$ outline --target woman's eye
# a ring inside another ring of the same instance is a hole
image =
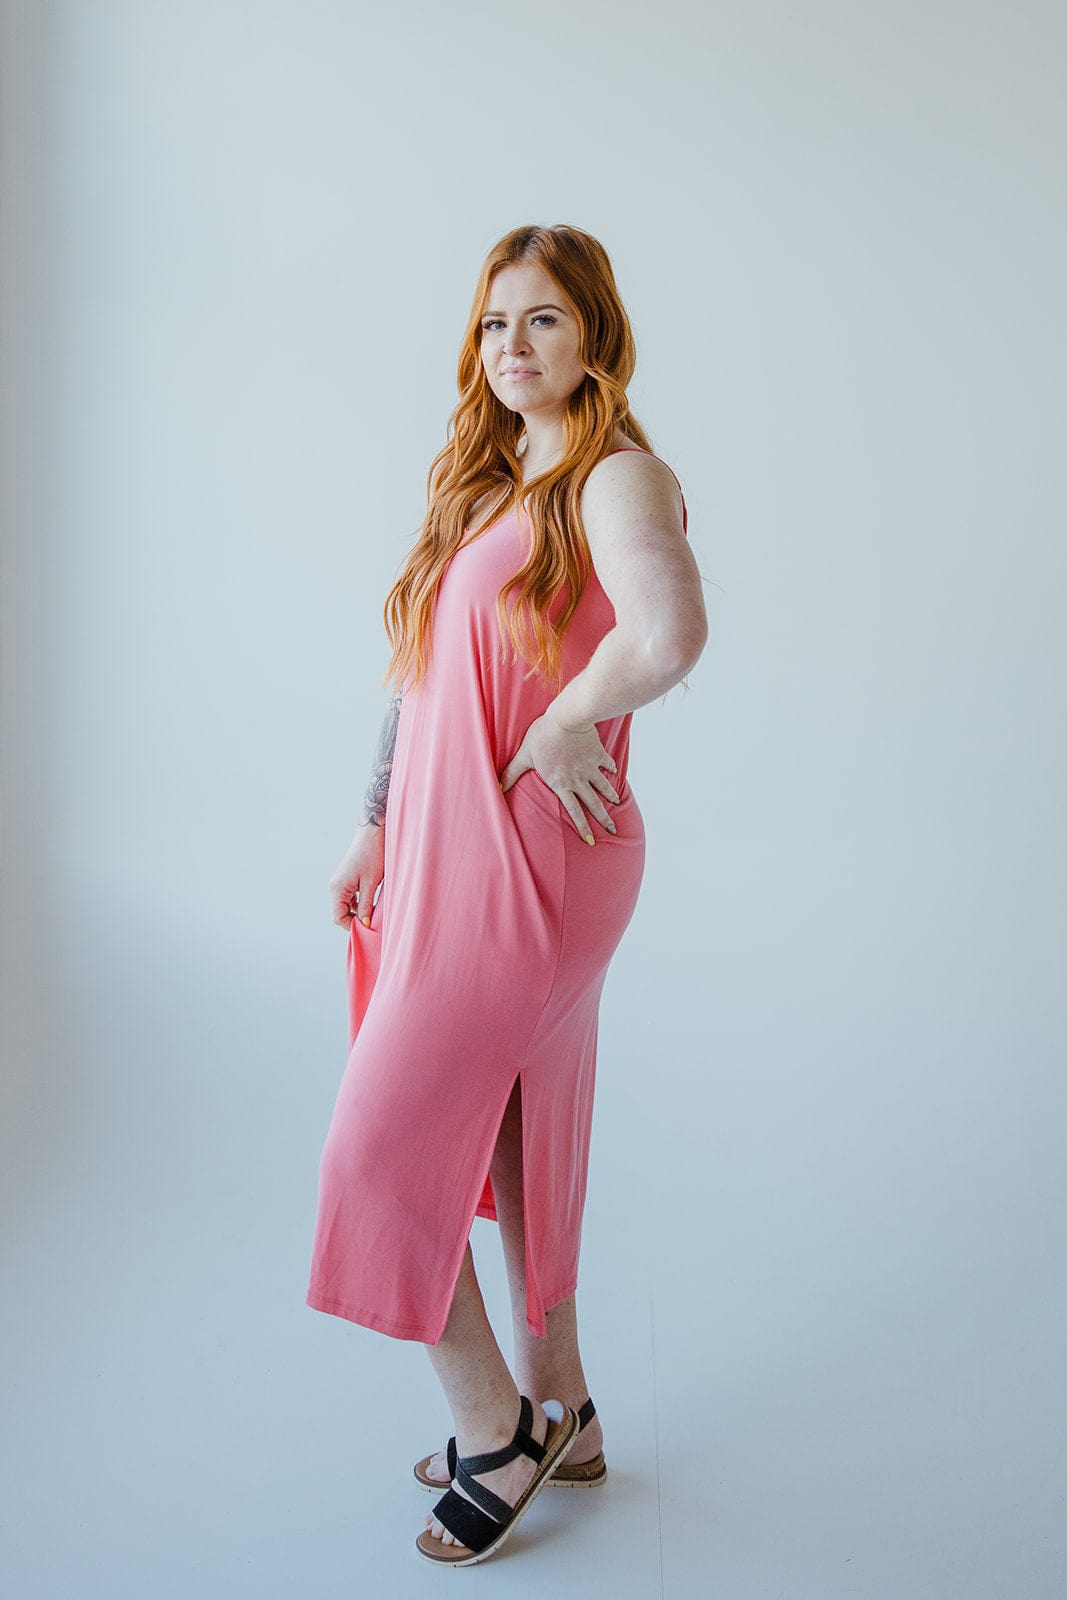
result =
[[[532,319],[536,322],[546,322],[551,325],[555,325],[557,318],[549,313],[539,313]],[[491,331],[499,324],[502,319],[492,319],[483,320],[482,326],[484,331]]]

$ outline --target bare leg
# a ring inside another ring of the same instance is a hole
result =
[[[546,1337],[542,1339],[530,1332],[526,1320],[525,1241],[522,1195],[522,1150],[521,1087],[517,1079],[506,1110],[491,1165],[492,1181],[509,1283],[513,1323],[515,1393],[528,1395],[532,1402],[555,1397],[577,1410],[589,1395],[578,1346],[575,1299],[573,1295],[546,1313]],[[599,1416],[595,1416],[576,1440],[567,1457],[569,1465],[591,1460],[602,1447],[603,1437]],[[449,1481],[445,1453],[439,1451],[424,1470],[444,1485]]]
[[[526,1318],[525,1237],[522,1189],[522,1148],[521,1085],[517,1080],[504,1117],[491,1168],[491,1175],[508,1277],[512,1312],[515,1379],[521,1393],[540,1398],[557,1398],[577,1411],[589,1394],[579,1349],[575,1298],[573,1294],[546,1313],[546,1335],[543,1339],[530,1332]],[[568,1466],[590,1460],[602,1449],[603,1438],[599,1414],[585,1427],[568,1453]]]
[[[468,1242],[446,1328],[438,1346],[424,1345],[445,1391],[455,1422],[457,1453],[462,1457],[494,1450],[511,1443],[519,1418],[520,1394],[512,1378],[489,1323]],[[510,1504],[514,1504],[536,1471],[536,1463],[524,1453],[503,1467],[477,1475],[477,1479]],[[543,1443],[547,1432],[547,1418],[534,1394],[529,1395],[533,1408],[532,1437]],[[431,1513],[426,1518],[425,1526],[447,1545],[457,1542]]]

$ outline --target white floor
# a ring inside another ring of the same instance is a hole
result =
[[[776,974],[773,1002],[744,945],[692,956],[720,975],[698,1035],[668,985],[701,991],[676,952],[653,999],[613,972],[602,1009],[596,1110],[578,1300],[587,1377],[604,1426],[610,1481],[600,1490],[545,1490],[502,1552],[460,1577],[426,1567],[413,1548],[431,1499],[411,1479],[412,1462],[447,1439],[451,1423],[426,1353],[305,1306],[320,1153],[344,1061],[334,970],[279,987],[278,967],[242,945],[240,966],[215,956],[203,931],[164,920],[146,937],[107,904],[84,923],[105,932],[67,942],[49,1004],[11,974],[4,1022],[10,1049],[0,1222],[10,1233],[4,1297],[0,1593],[13,1600],[282,1600],[299,1595],[399,1600],[466,1586],[496,1595],[668,1600],[1064,1600],[1067,1590],[1067,1487],[1064,1278],[1067,1171],[1062,1152],[1062,1078],[1042,1010],[1005,1014],[1003,1038],[989,1013],[945,1009],[946,981],[938,975],[928,1017],[913,994],[875,1011],[861,1036],[796,957]],[[477,1219],[473,1245],[494,1326],[508,1328],[497,1227]],[[19,934],[26,961],[49,973],[28,914]]]
[[[282,1193],[274,1233],[263,1234],[245,1163],[226,1194],[200,1194],[217,1227],[192,1229],[170,1184],[97,1186],[93,1213],[69,1211],[69,1230],[40,1241],[29,1276],[14,1286],[20,1324],[4,1374],[18,1386],[8,1404],[3,1591],[14,1599],[280,1600],[297,1594],[415,1597],[465,1585],[501,1596],[726,1597],[730,1600],[1062,1600],[1065,1584],[1062,1348],[1053,1294],[1063,1263],[1038,1237],[1011,1236],[1011,1216],[966,1216],[968,1248],[956,1247],[951,1162],[938,1169],[946,1190],[938,1224],[918,1228],[898,1191],[886,1205],[899,1224],[875,1239],[868,1186],[859,1239],[848,1208],[821,1199],[817,1176],[791,1194],[788,1166],[777,1188],[761,1186],[761,1160],[738,1132],[691,1130],[669,1192],[646,1192],[653,1165],[617,1141],[633,1112],[617,1084],[601,1092],[579,1301],[589,1382],[605,1428],[610,1481],[601,1491],[545,1491],[500,1555],[454,1580],[424,1566],[412,1548],[431,1500],[410,1479],[411,1462],[447,1437],[449,1420],[425,1353],[303,1306],[310,1215]],[[476,1254],[494,1321],[504,1328],[504,1287],[494,1224],[475,1223]],[[223,1181],[209,1154],[202,1174],[186,1166],[187,1188]],[[811,1157],[803,1129],[791,1128],[794,1142]]]

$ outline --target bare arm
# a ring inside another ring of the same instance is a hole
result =
[[[366,926],[371,925],[375,896],[384,876],[385,840],[385,815],[402,699],[402,690],[391,698],[378,738],[370,779],[353,839],[330,880],[329,887],[334,921],[348,930],[357,917]]]
[[[499,778],[503,793],[531,766],[557,794],[580,835],[592,846],[595,842],[585,811],[610,834],[616,830],[604,800],[617,804],[621,798],[602,768],[615,771],[615,763],[601,741],[596,724],[629,712],[654,700],[683,678],[703,650],[708,630],[699,570],[684,531],[681,495],[670,469],[656,459],[635,451],[610,455],[595,467],[582,490],[582,517],[598,579],[613,606],[616,620],[583,668],[564,687],[528,729],[520,747]]]
[[[597,576],[616,613],[616,625],[605,635],[585,667],[560,691],[548,712],[565,730],[591,729],[595,723],[629,712],[656,699],[684,677],[703,651],[708,631],[699,570],[683,528],[680,491],[668,467],[652,458],[622,451],[599,464],[583,490],[582,515]]]
[[[402,697],[402,691],[393,694],[379,733],[371,774],[361,811],[359,826],[371,824],[378,827],[384,827],[387,800],[390,782]]]

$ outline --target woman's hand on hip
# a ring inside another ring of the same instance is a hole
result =
[[[549,710],[531,723],[519,749],[500,776],[500,787],[504,793],[531,767],[557,795],[581,836],[591,845],[594,841],[586,811],[609,833],[615,833],[616,829],[603,800],[619,803],[619,795],[601,768],[614,772],[617,766],[604,746],[594,726],[584,729],[567,729],[557,722]]]
[[[384,879],[385,826],[367,822],[358,828],[349,847],[330,880],[329,887],[334,922],[349,930],[356,915],[365,925],[369,924],[376,890]]]

